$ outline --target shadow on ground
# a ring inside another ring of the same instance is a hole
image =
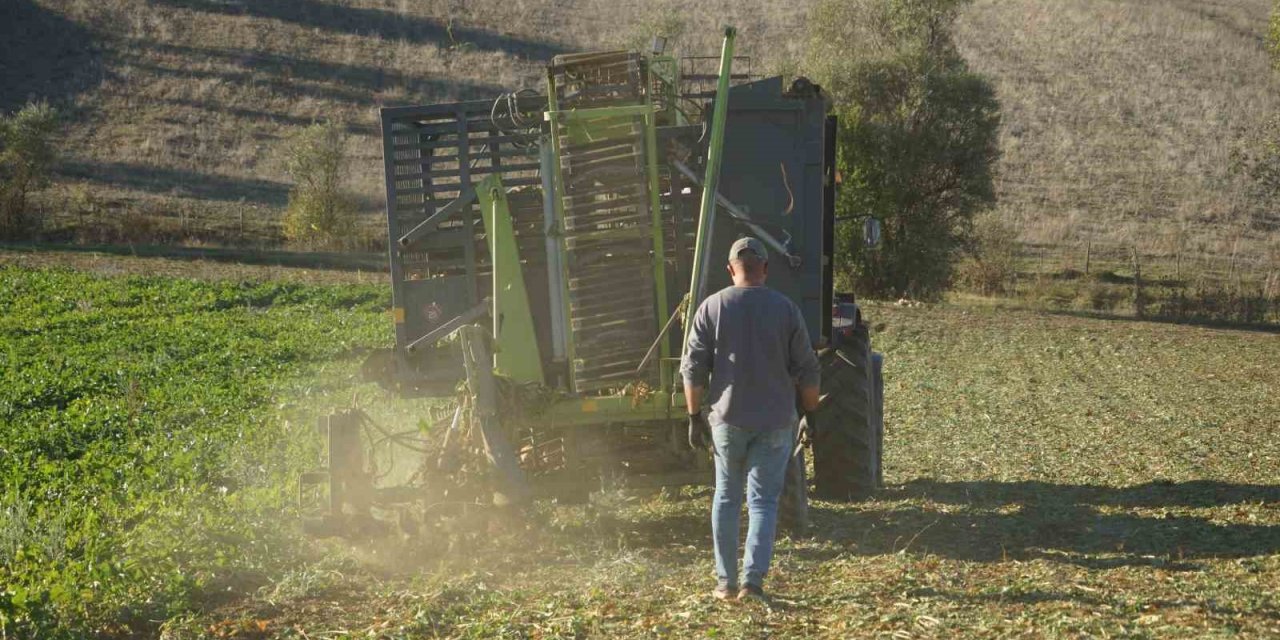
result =
[[[0,114],[16,110],[32,99],[47,99],[56,104],[66,101],[100,82],[103,74],[100,54],[95,47],[90,33],[85,27],[29,0],[4,0],[0,9]]]
[[[1185,509],[1233,506],[1246,507],[1280,503],[1280,485],[1252,485],[1204,481],[1180,483],[1151,483],[1122,488],[1037,482],[942,482],[920,479],[884,491],[872,502],[844,505],[822,502],[811,505],[812,536],[819,541],[835,544],[796,547],[791,553],[821,561],[843,554],[882,555],[900,552],[927,553],[958,560],[983,562],[1041,559],[1100,569],[1122,566],[1159,566],[1171,570],[1199,568],[1196,561],[1214,558],[1245,558],[1280,553],[1280,525],[1228,523],[1207,516],[1187,515]],[[710,546],[709,519],[700,511],[650,520],[634,519],[609,523],[606,530],[632,547],[657,548],[684,545]],[[1133,508],[1156,513],[1134,513]]]
[[[213,80],[241,86],[265,87],[278,96],[293,98],[306,98],[345,103],[362,107],[381,106],[384,102],[383,94],[394,90],[412,104],[442,100],[493,99],[505,90],[495,85],[464,81],[454,78],[421,76],[375,66],[323,61],[249,50],[196,47],[154,43],[138,43],[136,47],[144,47],[152,52],[180,60],[216,60],[232,68],[218,69],[195,69],[177,62],[158,64],[153,56],[143,56],[136,53],[124,53],[121,58],[133,68],[159,77]],[[367,127],[362,133],[373,133],[373,128]]]
[[[1194,568],[1194,560],[1214,558],[1242,558],[1280,553],[1280,526],[1221,522],[1205,516],[1174,512],[1187,509],[1280,502],[1280,486],[1236,484],[1218,482],[1150,483],[1123,488],[1031,482],[939,482],[921,478],[886,492],[864,510],[850,511],[821,506],[814,510],[818,537],[856,544],[858,551],[867,554],[893,553],[905,549],[974,562],[1041,558],[1096,568],[1135,565],[1160,565],[1169,568]],[[1132,508],[1157,512],[1151,515],[1134,513]],[[934,508],[930,502],[948,505],[946,509]]]
[[[1096,320],[1127,322],[1147,322],[1191,326],[1204,328],[1254,332],[1276,334],[1280,334],[1280,324],[1269,322],[1251,322],[1221,319],[1215,319],[1211,317],[1188,317],[1146,316],[1139,318],[1129,315],[1120,315],[1113,313],[1081,310],[1059,309],[1043,310],[1047,314]]]
[[[288,184],[261,179],[228,177],[181,169],[150,166],[136,163],[116,162],[99,163],[76,161],[62,162],[57,172],[62,176],[76,178],[102,185],[139,190],[159,194],[229,202],[241,201],[272,206],[282,206],[287,203],[289,188]]]
[[[957,482],[940,482],[928,479],[916,479],[901,486],[895,494],[903,497],[922,498],[937,502],[983,506],[1036,502],[1050,499],[1059,502],[1134,508],[1184,507],[1201,508],[1238,504],[1280,503],[1280,485],[1237,484],[1214,481],[1192,481],[1179,483],[1164,481],[1122,487],[1058,484],[1035,481],[1009,482],[985,481]]]
[[[443,21],[403,15],[386,10],[351,7],[311,0],[158,0],[161,4],[198,11],[231,15],[244,15],[277,20],[319,30],[360,35],[374,35],[387,40],[401,40],[416,43],[435,43],[445,46],[466,46],[485,51],[499,51],[534,60],[548,60],[553,56],[567,50],[559,44],[532,40],[470,27],[454,26]]]

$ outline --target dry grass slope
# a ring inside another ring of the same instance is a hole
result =
[[[542,64],[561,51],[618,46],[635,35],[631,25],[653,23],[676,3],[616,6],[601,0],[558,2],[413,2],[293,0],[218,1],[214,0],[17,0],[32,17],[81,25],[91,36],[106,68],[98,83],[74,97],[75,123],[70,132],[60,188],[51,193],[49,208],[60,216],[60,226],[105,219],[90,239],[184,242],[279,241],[279,216],[289,190],[278,147],[290,129],[333,118],[347,123],[352,164],[350,186],[360,197],[370,244],[378,242],[383,185],[376,109],[387,106],[488,98],[519,87],[541,87]],[[720,22],[735,22],[744,31],[745,53],[766,62],[785,31],[796,29],[803,15],[753,11],[753,7],[721,0],[682,11],[688,35],[682,43],[688,51],[715,53]]]
[[[1003,152],[999,190],[1003,215],[1020,227],[1024,241],[1053,245],[1078,243],[1091,237],[1151,253],[1172,252],[1179,241],[1200,252],[1230,252],[1235,238],[1242,234],[1255,252],[1264,252],[1280,221],[1265,203],[1254,202],[1229,173],[1231,150],[1250,141],[1253,131],[1280,103],[1263,40],[1271,3],[1266,0],[1009,0],[978,0],[960,22],[959,42],[972,67],[994,79],[1004,109]]]

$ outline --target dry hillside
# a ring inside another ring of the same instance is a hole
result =
[[[714,53],[720,23],[734,23],[758,73],[791,59],[801,42],[805,2],[614,3],[603,0],[504,1],[412,0],[7,0],[1,25],[0,108],[11,108],[30,95],[51,95],[73,114],[59,186],[48,194],[48,207],[60,216],[56,227],[94,227],[81,238],[213,242],[274,242],[288,187],[279,159],[282,138],[291,130],[319,119],[342,118],[351,133],[351,185],[363,202],[370,239],[376,242],[382,186],[376,115],[379,106],[495,96],[503,90],[540,84],[539,64],[559,51],[617,46],[659,20],[674,20],[686,25],[685,53]],[[1230,154],[1276,106],[1276,88],[1262,43],[1269,0],[978,0],[964,13],[957,36],[972,67],[992,77],[1005,110],[1000,210],[1030,242],[1073,246],[1087,238],[1114,243],[1139,243],[1147,251],[1167,250],[1180,229],[1194,251],[1220,252],[1242,234],[1251,253],[1265,256],[1270,219],[1228,174]]]
[[[1003,106],[1002,161],[998,188],[1003,216],[1019,225],[1025,240],[1055,245],[1085,242],[1090,236],[1112,242],[1134,243],[1148,252],[1172,251],[1180,230],[1186,232],[1190,251],[1226,252],[1241,233],[1255,255],[1280,247],[1274,240],[1277,218],[1264,203],[1253,201],[1229,170],[1232,152],[1252,140],[1261,121],[1274,113],[1280,98],[1264,45],[1270,0],[977,0],[960,22],[959,43],[973,68],[993,79]]]
[[[369,237],[377,242],[382,186],[377,109],[386,106],[487,98],[522,86],[540,87],[542,63],[558,52],[618,46],[673,11],[674,3],[621,6],[602,0],[573,0],[550,3],[350,0],[338,2],[315,0],[6,0],[0,36],[10,36],[4,60],[27,60],[4,68],[16,81],[4,84],[1,106],[11,108],[30,95],[50,95],[73,116],[58,188],[50,192],[48,205],[59,217],[57,227],[90,226],[96,230],[77,234],[83,239],[236,242],[277,241],[279,215],[289,189],[282,165],[281,143],[291,130],[321,119],[341,119],[350,131],[351,186],[363,200]],[[795,30],[803,17],[722,0],[683,12],[686,51],[717,53],[719,24],[728,20],[743,30],[743,53],[762,59]],[[79,35],[57,46],[30,31],[33,24],[46,36],[74,26]],[[92,60],[89,80],[56,81],[86,67],[82,60]]]

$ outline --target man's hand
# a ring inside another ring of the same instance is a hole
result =
[[[701,449],[706,450],[711,446],[712,438],[710,427],[702,413],[697,413],[689,414],[688,431],[689,446],[693,449]]]
[[[802,442],[809,444],[815,443],[820,436],[820,425],[816,417],[816,413],[811,411],[804,413],[801,419],[801,434]]]

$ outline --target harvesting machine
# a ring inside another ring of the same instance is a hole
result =
[[[826,499],[850,499],[870,493],[881,481],[881,358],[870,350],[867,328],[856,305],[832,297],[836,120],[820,87],[802,78],[791,83],[735,71],[734,30],[726,28],[720,58],[675,58],[655,49],[557,55],[546,69],[545,92],[524,90],[485,100],[381,110],[396,347],[366,364],[366,374],[402,394],[455,399],[426,437],[384,432],[379,441],[421,449],[421,469],[404,485],[383,488],[373,481],[367,417],[355,410],[322,419],[329,450],[328,467],[303,477],[303,488],[321,501],[317,522],[330,531],[376,508],[440,498],[485,495],[514,503],[542,497],[579,502],[603,483],[623,481],[627,486],[667,486],[711,482],[711,456],[687,446],[683,390],[677,373],[684,336],[683,318],[709,293],[729,284],[723,261],[733,240],[750,234],[765,242],[771,252],[769,284],[799,305],[823,367],[820,425],[812,444],[814,493]],[[803,529],[808,513],[804,448],[796,446],[783,499],[783,523]]]

